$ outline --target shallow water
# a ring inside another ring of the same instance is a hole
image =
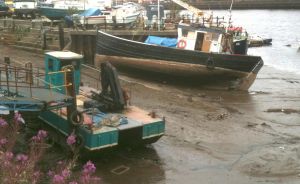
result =
[[[296,10],[233,10],[232,15],[233,24],[245,28],[250,35],[252,34],[260,36],[264,38],[273,38],[272,46],[260,47],[254,48],[250,48],[248,53],[251,55],[258,55],[262,57],[265,63],[265,65],[274,67],[274,68],[282,70],[291,71],[300,74],[300,52],[297,51],[300,46],[300,11]],[[216,11],[216,14],[227,14],[226,11]]]

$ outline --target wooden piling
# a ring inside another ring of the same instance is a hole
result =
[[[59,34],[59,38],[60,50],[63,50],[65,46],[64,39],[64,29],[62,23],[60,23],[58,24]]]

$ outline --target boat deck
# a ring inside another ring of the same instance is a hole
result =
[[[5,105],[10,110],[29,111],[33,111],[48,110],[58,108],[65,107],[72,104],[71,103],[72,97],[44,88],[17,88],[13,87],[9,88],[9,92],[14,94],[18,94],[18,96],[11,96],[5,95],[8,91],[8,90],[5,86],[4,88],[0,88],[2,92],[2,97],[0,97],[0,105]]]
[[[123,111],[116,113],[103,113],[96,110],[96,112],[92,113],[83,113],[84,119],[84,124],[91,125],[93,125],[93,131],[98,131],[98,129],[102,129],[104,127],[114,127],[120,130],[130,129],[135,127],[139,127],[156,122],[161,121],[161,119],[160,118],[152,117],[150,115],[151,113],[134,106],[127,106]],[[78,109],[84,110],[82,106],[84,101],[89,99],[90,98],[80,95],[77,96],[77,101]]]

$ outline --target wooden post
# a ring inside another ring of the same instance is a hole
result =
[[[64,30],[62,24],[63,23],[59,23],[58,27],[59,25],[59,36],[60,50],[63,50],[65,45],[64,40]]]
[[[17,70],[15,66],[14,68],[15,82],[15,89],[17,96],[18,94],[18,83]]]
[[[9,83],[9,77],[8,70],[8,66],[6,63],[5,68],[6,80],[7,86],[7,90],[8,94],[10,94]]]
[[[29,63],[25,63],[26,74],[25,79],[27,83],[32,84],[33,84],[33,70],[32,63],[28,62]]]
[[[42,49],[45,50],[46,50],[47,46],[47,39],[46,30],[44,29],[42,29],[42,39],[43,37],[42,42]]]

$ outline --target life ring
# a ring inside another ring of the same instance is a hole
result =
[[[177,47],[181,49],[184,49],[186,46],[186,41],[184,40],[179,40],[177,44]]]
[[[77,111],[78,110],[76,110],[72,112],[70,116],[70,120],[72,124],[72,125],[77,126],[79,126],[83,123],[84,119],[83,115],[82,113]]]

